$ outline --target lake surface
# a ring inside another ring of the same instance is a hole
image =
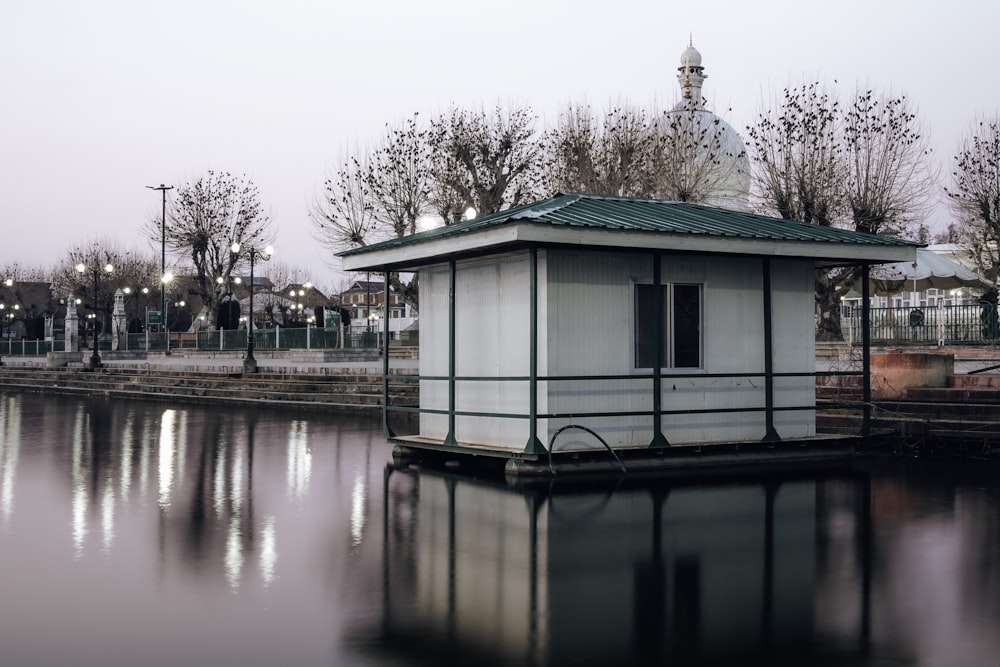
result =
[[[458,467],[435,471],[396,467],[377,423],[355,418],[0,393],[0,666],[164,665],[644,665],[648,664],[999,665],[1000,657],[1000,464],[980,461],[877,460],[806,474],[636,482],[627,479],[583,487],[562,481],[517,489],[496,478],[474,478]]]

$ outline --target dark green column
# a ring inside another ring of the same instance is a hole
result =
[[[764,334],[765,396],[765,424],[766,432],[761,442],[777,442],[781,440],[774,426],[774,410],[773,337],[771,267],[770,259],[764,258],[762,262]]]
[[[662,370],[664,363],[663,355],[664,327],[664,307],[662,295],[662,255],[656,252],[653,256],[653,264],[654,304],[653,308],[654,318],[654,355],[652,408],[653,412],[653,436],[650,444],[650,448],[670,447],[669,443],[662,432]]]
[[[537,247],[531,246],[529,253],[529,377],[529,436],[524,450],[525,454],[541,454],[547,451],[538,438],[537,418],[538,412],[538,298]]]
[[[871,418],[871,354],[870,350],[871,342],[870,317],[870,265],[864,264],[862,274],[862,333],[863,413],[861,436],[866,437],[870,436]]]
[[[456,446],[457,442],[455,433],[456,427],[456,383],[455,379],[456,375],[456,264],[454,260],[449,260],[449,300],[448,329],[449,362],[448,399],[449,403],[448,414],[448,432],[444,444],[450,446]]]
[[[384,311],[383,344],[382,354],[383,358],[382,395],[383,430],[386,438],[390,438],[396,436],[389,424],[389,395],[388,391],[389,379],[389,317],[390,313],[389,292],[390,285],[388,269],[384,269]]]

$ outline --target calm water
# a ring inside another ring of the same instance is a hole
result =
[[[394,468],[377,424],[350,419],[0,393],[0,666],[141,665],[598,665],[644,664],[1000,665],[1000,468],[996,464],[905,461],[877,462],[816,475],[576,487],[565,483],[522,489],[458,474]]]

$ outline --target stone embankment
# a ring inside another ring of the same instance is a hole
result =
[[[105,361],[100,369],[91,370],[83,363],[71,363],[61,368],[46,368],[45,359],[4,359],[0,372],[0,389],[16,391],[140,399],[180,403],[205,403],[360,414],[380,415],[383,393],[381,362],[302,362],[274,359],[262,360],[259,373],[243,375],[241,359],[162,358],[157,359]],[[390,381],[389,386],[389,402],[395,405],[417,405],[417,383]],[[405,363],[403,368],[392,368],[391,373],[407,374],[416,372]]]
[[[932,453],[941,452],[997,457],[1000,453],[1000,353],[990,349],[937,349],[933,354],[954,356],[954,371],[943,378],[939,386],[892,387],[890,392],[880,385],[892,381],[887,377],[882,377],[878,368],[873,366],[873,396],[871,407],[873,432],[890,436],[882,439],[899,451]],[[817,386],[817,405],[847,402],[862,404],[860,377],[844,378],[819,378]],[[817,429],[827,432],[857,432],[860,427],[860,411],[835,409],[818,413]],[[888,354],[910,355],[909,351],[895,351]],[[839,360],[842,368],[848,358],[841,354]]]

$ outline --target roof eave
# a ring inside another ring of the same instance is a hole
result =
[[[589,228],[567,225],[540,224],[533,222],[512,222],[500,226],[463,234],[343,256],[344,270],[378,270],[388,267],[417,267],[439,262],[449,257],[481,253],[489,248],[513,244],[529,244],[590,247],[597,249],[654,250],[750,256],[790,257],[810,259],[826,263],[879,263],[916,260],[916,245],[896,244],[760,239],[684,233],[672,233]]]

